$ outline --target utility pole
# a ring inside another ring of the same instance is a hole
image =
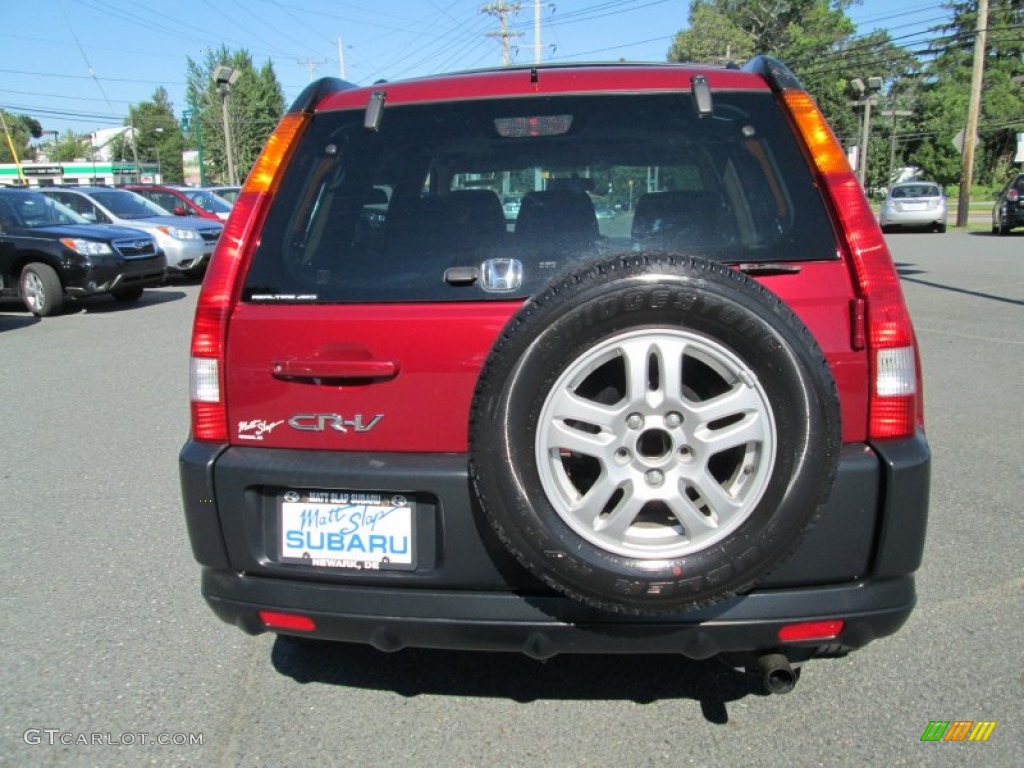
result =
[[[541,42],[542,16],[542,0],[534,0],[534,41],[533,45],[534,53],[533,62],[540,65],[542,58],[541,52],[544,47]],[[555,7],[554,4],[548,4],[553,13]],[[556,46],[551,45],[550,47],[553,51]]]
[[[534,0],[534,64],[541,64],[541,9],[540,0]]]
[[[863,108],[862,130],[858,153],[858,179],[862,188],[866,188],[866,180],[870,134],[871,105],[877,104],[877,95],[883,85],[883,79],[879,77],[868,77],[866,83],[860,78],[856,78],[850,81],[851,87],[858,93],[859,99],[855,101],[848,101],[847,106],[859,106]]]
[[[504,0],[498,0],[482,7],[479,12],[498,17],[501,31],[485,33],[489,37],[495,37],[500,39],[502,47],[502,65],[507,67],[510,63],[510,46],[508,41],[512,38],[521,37],[522,33],[509,31],[507,16],[518,12],[521,8],[521,2],[506,4]]]
[[[979,0],[974,49],[972,78],[967,125],[964,137],[956,227],[966,227],[968,222],[970,190],[973,181],[974,159],[984,71],[984,59],[987,37],[989,0]]]
[[[346,75],[345,72],[345,68],[343,50],[342,39],[339,35],[337,39],[339,69],[340,73],[340,77],[343,81]]]
[[[892,118],[890,154],[888,184],[891,186],[894,173],[896,151],[897,139],[896,140],[897,117],[908,117],[914,115],[913,111],[905,110],[890,109],[881,111],[880,115]]]
[[[134,126],[134,119],[130,110],[129,113],[129,130],[135,175],[135,183],[141,182],[141,174],[142,170],[137,151],[136,138],[136,132]]]
[[[296,59],[297,63],[301,66],[308,67],[309,73],[309,81],[313,83],[314,77],[314,70],[319,66],[326,63],[328,59],[311,60],[313,59]]]

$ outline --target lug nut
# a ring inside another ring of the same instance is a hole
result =
[[[676,412],[671,412],[665,415],[664,422],[666,427],[671,428],[675,428],[681,425],[683,420],[682,415]]]
[[[645,473],[646,482],[653,487],[660,487],[664,482],[664,475],[662,471],[654,469]]]
[[[644,423],[643,417],[637,413],[633,413],[627,417],[626,422],[627,427],[634,430],[637,430],[643,427]]]

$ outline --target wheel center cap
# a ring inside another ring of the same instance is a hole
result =
[[[669,456],[672,451],[673,441],[667,431],[660,429],[651,429],[643,432],[637,440],[636,447],[637,455],[647,460],[658,461],[662,460]]]

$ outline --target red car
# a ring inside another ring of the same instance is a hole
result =
[[[177,216],[194,216],[217,220],[227,219],[231,209],[231,204],[211,191],[201,188],[168,186],[148,184],[128,185],[124,187],[146,198]]]
[[[931,460],[925,437],[917,344],[894,265],[870,207],[822,114],[785,65],[761,56],[740,69],[670,65],[529,66],[356,87],[326,79],[306,89],[274,132],[237,201],[198,298],[191,350],[192,432],[179,457],[185,514],[205,598],[219,617],[247,631],[366,643],[388,652],[409,646],[522,652],[541,659],[560,653],[671,653],[753,669],[772,693],[792,690],[799,664],[816,657],[838,656],[898,630],[915,604],[914,573],[922,560]],[[500,200],[522,200],[509,222]],[[594,197],[618,215],[598,217]]]

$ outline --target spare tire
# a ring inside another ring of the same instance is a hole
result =
[[[643,614],[674,612],[714,602],[750,587],[793,551],[828,496],[835,477],[841,438],[837,389],[823,354],[805,325],[775,295],[738,271],[703,259],[665,254],[629,254],[593,263],[583,270],[557,279],[513,315],[485,363],[474,398],[470,423],[471,474],[483,511],[502,541],[526,568],[555,589],[586,604],[610,611]]]

